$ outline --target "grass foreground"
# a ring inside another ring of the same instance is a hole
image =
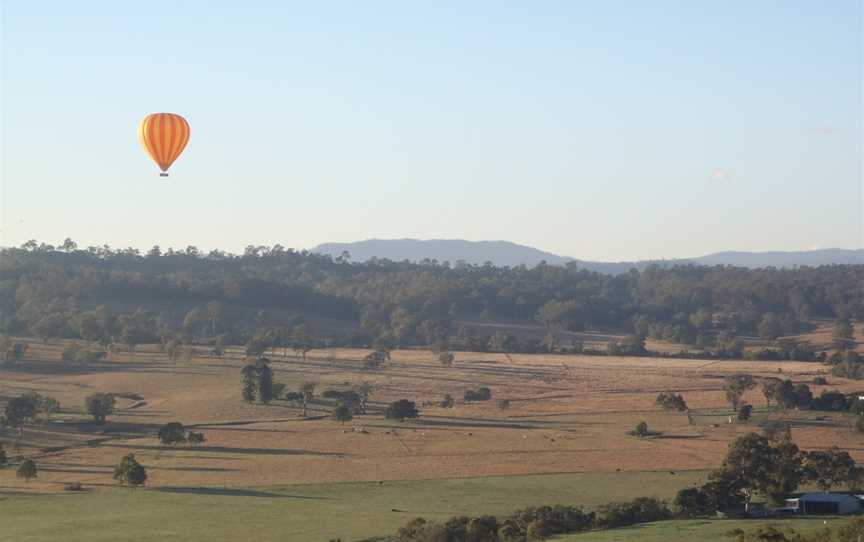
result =
[[[674,475],[665,472],[584,473],[412,481],[316,484],[261,488],[178,488],[132,489],[113,488],[81,493],[31,495],[0,493],[0,516],[4,537],[19,542],[38,542],[60,540],[67,542],[150,541],[198,542],[233,541],[253,539],[257,542],[324,541],[339,537],[345,542],[394,533],[396,529],[418,516],[431,520],[441,520],[455,515],[506,514],[523,507],[551,504],[573,504],[589,508],[613,501],[649,496],[671,499],[678,490],[702,480],[704,471],[678,472]]]
[[[842,524],[846,519],[837,517],[825,518],[811,518],[757,519],[738,519],[734,520],[716,519],[673,520],[643,524],[602,531],[595,531],[558,537],[553,540],[557,542],[662,542],[720,541],[734,542],[735,538],[731,531],[738,529],[749,531],[763,525],[772,525],[782,530],[792,529],[801,534],[809,534],[824,528]]]

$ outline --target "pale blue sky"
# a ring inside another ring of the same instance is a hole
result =
[[[216,247],[240,252],[246,244],[274,244],[306,249],[320,242],[400,237],[506,239],[585,259],[612,260],[694,256],[721,250],[792,250],[819,247],[862,248],[862,3],[858,1],[761,1],[359,2],[170,1],[126,2],[8,0],[2,1],[2,245],[16,245],[31,238],[56,243],[69,235],[83,245]],[[162,111],[181,113],[192,125],[191,143],[164,180],[139,146],[135,128],[145,114]]]

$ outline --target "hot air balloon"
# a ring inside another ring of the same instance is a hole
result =
[[[148,154],[161,169],[160,177],[168,177],[167,170],[183,151],[188,142],[190,134],[190,128],[188,122],[180,115],[169,113],[154,113],[146,116],[140,123],[138,132],[140,141]]]

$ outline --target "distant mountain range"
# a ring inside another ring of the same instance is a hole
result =
[[[564,265],[569,262],[576,262],[582,268],[600,272],[614,274],[626,272],[633,268],[641,269],[650,264],[670,265],[688,263],[704,265],[730,265],[749,268],[811,266],[834,264],[864,264],[864,250],[836,249],[823,249],[806,251],[722,252],[686,259],[633,261],[629,262],[600,262],[580,260],[543,251],[535,248],[506,241],[474,241],[435,239],[429,240],[407,239],[371,239],[362,241],[345,243],[325,243],[312,248],[311,252],[338,256],[345,252],[349,253],[353,261],[366,261],[374,257],[379,259],[419,261],[429,259],[448,261],[453,265],[460,260],[470,264],[483,264],[488,261],[497,266],[510,266],[525,265],[531,268],[543,261],[551,265]]]

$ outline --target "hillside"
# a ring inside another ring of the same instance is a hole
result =
[[[847,249],[830,248],[806,251],[778,251],[756,252],[724,251],[692,259],[693,262],[708,265],[715,265],[719,264],[750,268],[812,266],[839,264],[850,264],[859,265],[864,264],[864,249],[853,250]]]
[[[336,257],[346,250],[354,261],[366,261],[372,258],[387,259],[398,261],[406,260],[418,262],[426,259],[450,262],[454,264],[460,260],[466,263],[481,265],[489,261],[498,266],[515,266],[523,264],[532,267],[543,261],[553,265],[563,265],[572,259],[527,246],[505,241],[472,241],[453,239],[371,239],[362,241],[343,243],[325,243],[312,248],[311,252],[326,254]]]
[[[417,262],[424,260],[448,261],[453,264],[459,261],[481,265],[488,261],[497,266],[511,266],[524,265],[532,267],[543,261],[551,265],[563,265],[575,261],[581,268],[597,272],[612,274],[624,273],[634,268],[641,269],[651,264],[669,265],[683,263],[692,263],[704,265],[729,265],[738,267],[757,268],[773,267],[782,268],[839,264],[864,264],[864,249],[853,250],[832,248],[807,251],[772,251],[758,252],[726,251],[685,259],[608,262],[581,260],[506,241],[472,241],[453,239],[371,239],[362,241],[342,243],[324,243],[312,248],[311,252],[337,257],[347,251],[353,261],[367,261],[373,258]]]

